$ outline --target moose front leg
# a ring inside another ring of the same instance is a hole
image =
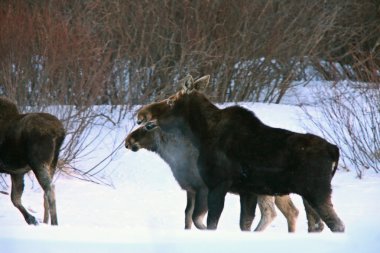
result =
[[[190,191],[187,191],[187,204],[185,210],[185,229],[191,229],[192,223],[192,217],[194,209],[195,195],[196,194]]]
[[[226,196],[228,190],[228,186],[226,183],[222,183],[212,189],[209,189],[208,198],[208,208],[207,225],[207,229],[212,230],[216,230],[218,223],[220,217],[224,207],[225,196]]]
[[[195,200],[195,204],[194,211],[192,217],[194,224],[198,229],[206,229],[206,227],[203,222],[203,219],[206,214],[208,210],[208,205],[207,200],[208,194],[208,190],[206,187],[205,189],[201,189],[196,191]]]
[[[251,230],[251,226],[255,216],[255,214],[257,203],[257,196],[256,194],[248,193],[241,193],[240,196],[240,203],[241,207],[240,218],[240,229],[243,231],[249,231]]]

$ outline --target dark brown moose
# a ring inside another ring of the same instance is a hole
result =
[[[174,130],[169,133],[166,133],[158,128],[149,131],[143,126],[138,128],[129,134],[125,141],[125,147],[135,152],[142,148],[155,152],[169,165],[174,176],[182,189],[186,190],[187,194],[187,203],[185,211],[185,229],[190,229],[193,221],[196,227],[200,229],[206,228],[202,221],[207,211],[207,199],[208,189],[201,178],[197,167],[198,151],[189,140],[188,140],[178,131]],[[273,196],[259,195],[258,202],[261,213],[261,220],[254,231],[263,231],[271,222],[276,216]],[[295,230],[298,211],[288,195],[275,197],[275,202],[277,206],[287,219],[289,232],[294,232]],[[252,203],[251,209],[241,209],[240,228],[245,231],[250,229],[255,213],[256,205],[256,201]],[[251,199],[256,200],[256,195],[250,196]]]
[[[216,229],[221,214],[224,206],[224,199],[227,192],[244,193],[252,193],[268,195],[280,195],[295,193],[302,196],[308,216],[315,211],[333,232],[341,232],[345,231],[345,226],[334,210],[331,200],[331,180],[337,165],[337,158],[340,152],[336,146],[317,136],[310,134],[302,134],[278,128],[269,127],[261,122],[254,113],[239,106],[233,106],[221,109],[212,104],[205,95],[198,91],[208,84],[209,76],[205,76],[194,81],[190,75],[181,81],[182,90],[165,100],[147,105],[140,109],[138,113],[138,123],[144,123],[149,130],[159,126],[162,131],[170,132],[174,129],[179,130],[199,150],[198,167],[202,178],[209,190],[208,197],[208,206],[207,229]]]
[[[0,173],[5,173],[10,174],[12,183],[11,194],[12,203],[19,209],[28,224],[38,225],[38,221],[35,217],[29,214],[21,202],[21,198],[24,187],[24,176],[28,171],[32,170],[36,177],[44,192],[44,215],[43,222],[48,223],[50,214],[51,225],[58,225],[54,187],[52,180],[57,164],[60,148],[65,137],[65,132],[62,124],[55,116],[45,113],[34,113],[20,114],[15,104],[6,98],[0,96]]]

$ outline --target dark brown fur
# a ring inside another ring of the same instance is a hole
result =
[[[207,211],[207,199],[208,189],[201,178],[196,164],[199,155],[197,150],[190,141],[185,138],[179,131],[173,131],[170,133],[166,133],[157,128],[150,131],[143,126],[138,128],[129,134],[125,141],[125,146],[133,151],[137,151],[142,148],[152,151],[160,155],[163,160],[167,162],[171,169],[174,176],[181,188],[187,191],[187,205],[185,211],[185,228],[189,230],[193,219],[196,227],[201,229],[206,228],[202,222],[203,217]],[[261,212],[261,219],[255,231],[262,231],[269,225],[276,215],[274,204],[274,200],[271,196],[259,195],[258,202]],[[294,232],[298,213],[288,194],[283,196],[277,196],[275,202],[277,206],[285,216],[288,222],[288,228],[289,232]],[[249,230],[255,214],[256,204],[252,210],[246,210],[246,212],[242,212],[240,225],[242,230]]]
[[[12,203],[20,210],[28,224],[38,224],[36,218],[27,212],[21,202],[21,198],[24,186],[24,176],[28,171],[32,170],[36,177],[44,192],[44,222],[47,223],[50,215],[52,225],[58,225],[56,209],[54,187],[52,180],[57,164],[60,148],[66,135],[62,124],[55,116],[45,113],[36,113],[20,114],[15,104],[6,98],[0,98],[0,172],[10,174],[12,183],[11,196]]]
[[[201,93],[195,89],[202,83],[208,83],[208,77],[200,78],[194,82],[190,76],[183,81],[183,90],[165,100],[145,106],[138,112],[138,122],[147,124],[148,129],[158,126],[164,131],[180,130],[199,150],[198,165],[202,178],[209,188],[207,229],[215,229],[223,209],[226,192],[244,192],[271,195],[282,195],[292,193],[297,193],[303,197],[306,209],[317,213],[333,232],[343,232],[345,228],[343,223],[334,211],[331,199],[331,181],[334,170],[332,167],[336,160],[336,146],[317,136],[310,134],[301,134],[278,128],[273,128],[264,124],[250,111],[238,106],[234,106],[220,109],[215,106]]]

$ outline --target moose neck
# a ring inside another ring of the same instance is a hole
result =
[[[220,109],[218,108],[212,103],[201,93],[197,92],[194,92],[188,96],[185,103],[186,113],[184,113],[184,122],[186,135],[190,137],[195,145],[199,144],[201,142],[210,134],[208,133],[216,114]]]

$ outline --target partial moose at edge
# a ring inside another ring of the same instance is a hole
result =
[[[158,128],[149,131],[143,125],[129,134],[125,141],[125,147],[135,152],[142,148],[155,152],[168,164],[175,178],[179,184],[187,193],[187,203],[185,211],[185,229],[190,229],[193,220],[195,226],[199,229],[207,228],[202,221],[207,211],[207,198],[208,190],[200,175],[197,167],[198,151],[191,142],[184,137],[179,131],[171,131],[171,133],[166,133]],[[298,209],[296,208],[288,195],[272,197],[272,196],[259,195],[257,200],[261,213],[261,219],[254,231],[263,231],[272,221],[277,216],[274,205],[274,202],[287,219],[289,232],[295,232]],[[251,209],[245,210],[242,207],[240,219],[240,228],[244,231],[249,231],[253,220],[255,216],[256,202],[251,205]],[[256,193],[251,198],[256,199]]]
[[[5,173],[10,174],[12,186],[11,187],[11,200],[15,207],[19,209],[28,224],[37,225],[38,223],[37,219],[29,213],[22,204],[21,199],[24,188],[24,175],[31,170],[35,175],[44,192],[44,215],[43,222],[48,224],[50,215],[51,225],[58,225],[54,185],[51,183],[55,172],[61,146],[65,137],[65,131],[61,121],[51,114],[45,113],[34,113],[20,114],[15,104],[5,97],[0,97],[0,173]]]
[[[334,210],[331,198],[331,181],[336,169],[339,150],[336,146],[315,135],[297,133],[283,129],[270,127],[261,122],[253,112],[239,106],[233,106],[221,109],[211,103],[205,95],[198,91],[208,84],[209,76],[205,76],[194,81],[190,75],[181,81],[182,90],[166,99],[144,106],[137,112],[138,124],[145,124],[149,130],[160,126],[161,130],[169,133],[174,130],[182,132],[193,144],[199,150],[198,167],[202,178],[209,190],[208,199],[208,206],[207,229],[216,229],[223,209],[226,192],[246,192],[269,195],[280,195],[295,193],[302,196],[306,211],[310,214],[315,212],[327,225],[334,232],[344,232],[345,226]]]

